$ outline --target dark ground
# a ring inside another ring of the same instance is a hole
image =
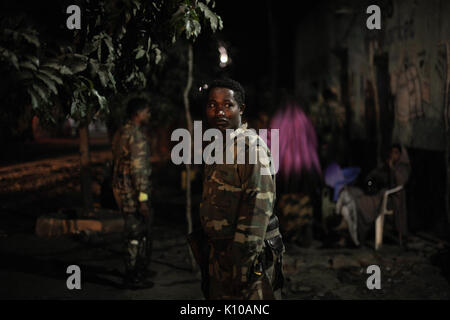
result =
[[[28,155],[33,161],[0,167],[0,299],[202,299],[199,275],[191,270],[185,238],[185,215],[183,207],[183,192],[178,189],[179,179],[176,173],[172,176],[161,167],[156,166],[155,177],[162,177],[173,182],[162,184],[156,182],[155,195],[155,239],[152,269],[158,272],[154,280],[154,288],[135,291],[120,289],[123,268],[121,260],[121,236],[117,233],[85,237],[67,235],[54,238],[40,238],[35,235],[34,230],[37,217],[50,213],[57,214],[59,209],[80,207],[78,156],[71,148],[63,152],[59,151],[44,157],[40,152],[38,158]],[[446,243],[423,234],[417,234],[411,237],[407,249],[400,248],[394,239],[387,234],[382,250],[374,252],[372,240],[365,247],[357,249],[324,249],[319,241],[314,241],[311,247],[307,249],[286,243],[285,268],[286,283],[284,293],[285,299],[450,299],[450,252]],[[92,153],[94,180],[93,193],[99,200],[104,162],[111,158],[109,152],[99,147]],[[80,265],[82,275],[82,290],[67,290],[66,285],[66,268],[72,264]],[[366,268],[373,263],[381,267],[381,290],[369,290],[366,286],[367,275]]]

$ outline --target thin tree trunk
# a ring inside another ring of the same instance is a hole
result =
[[[92,184],[91,179],[90,165],[91,163],[89,147],[89,140],[88,125],[80,125],[79,129],[80,141],[80,149],[81,181],[81,190],[85,214],[89,213],[93,206],[92,188],[91,187]]]
[[[377,165],[380,165],[382,162],[381,152],[382,142],[381,134],[380,117],[380,110],[378,93],[377,80],[375,72],[374,60],[375,50],[375,44],[373,40],[369,44],[369,64],[371,81],[373,88],[374,96],[374,100],[376,120],[376,130],[377,152]]]
[[[190,111],[189,98],[189,93],[191,89],[193,80],[193,48],[191,43],[188,43],[188,66],[187,81],[185,89],[183,93],[183,97],[185,110],[185,114],[187,123],[187,127],[190,133],[191,139],[193,136],[193,126],[192,119]],[[193,230],[192,220],[191,205],[191,165],[186,163],[186,218],[188,227],[187,231],[189,235]],[[196,266],[194,258],[191,250],[189,246],[188,246],[190,258],[192,266],[192,270],[195,270]]]

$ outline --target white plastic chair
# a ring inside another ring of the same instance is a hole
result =
[[[384,217],[384,215],[391,215],[394,213],[393,210],[388,210],[387,208],[388,196],[392,194],[396,193],[403,189],[403,185],[400,185],[392,189],[390,189],[384,192],[380,213],[377,218],[375,224],[375,250],[377,250],[381,247],[383,240]],[[400,242],[401,240],[401,233],[400,235]]]

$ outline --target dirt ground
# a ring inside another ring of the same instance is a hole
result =
[[[156,203],[156,211],[154,252],[151,267],[157,273],[153,280],[154,284],[152,288],[140,290],[125,290],[121,288],[123,268],[121,257],[122,246],[120,233],[100,234],[87,237],[71,235],[49,238],[36,237],[34,230],[37,217],[51,213],[57,215],[62,208],[74,208],[80,205],[78,155],[73,154],[0,167],[0,299],[202,299],[199,273],[192,270],[186,242],[182,192],[173,192],[161,185],[157,185],[155,198],[166,199]],[[293,244],[286,244],[286,253],[284,259],[285,287],[283,293],[284,299],[308,299],[329,300],[354,299],[450,299],[450,255],[447,243],[415,235],[409,240],[407,249],[399,247],[395,241],[388,236],[381,251],[373,251],[373,241],[361,248],[323,248],[321,242],[315,240],[310,248],[301,248]],[[95,197],[99,198],[104,162],[111,158],[109,151],[96,151],[92,153]],[[81,290],[70,290],[66,288],[67,272],[68,265],[78,265],[81,270]],[[367,269],[370,265],[379,265],[381,273],[381,289],[368,290],[366,283],[368,278]],[[163,202],[170,198],[170,207]]]

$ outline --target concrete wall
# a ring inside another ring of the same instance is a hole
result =
[[[366,29],[366,7],[377,2],[353,1],[322,1],[315,12],[299,23],[296,33],[296,64],[295,69],[296,93],[308,98],[314,95],[313,82],[319,83],[320,90],[324,82],[339,89],[343,85],[339,81],[342,67],[331,49],[339,46],[347,49],[348,59],[347,69],[351,115],[350,131],[352,139],[366,139],[366,87],[371,78],[369,72],[369,41],[377,41],[376,55],[386,54],[388,58],[390,85],[394,98],[392,107],[393,123],[392,138],[393,142],[400,142],[409,147],[431,150],[445,150],[444,119],[444,106],[445,82],[447,75],[446,55],[444,41],[450,41],[450,0],[394,0],[378,2],[381,9],[382,23],[382,30],[370,30]],[[381,108],[388,109],[388,105]]]

